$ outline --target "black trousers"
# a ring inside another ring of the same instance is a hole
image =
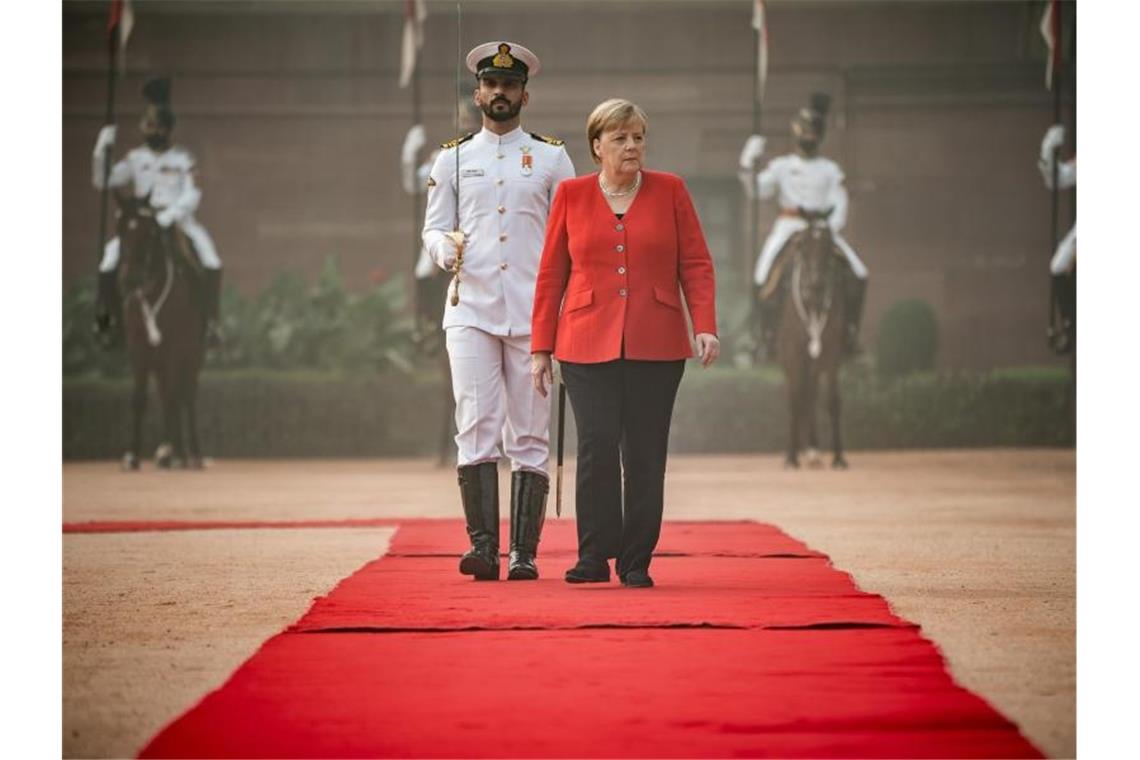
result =
[[[674,401],[684,371],[685,361],[639,361],[623,359],[597,364],[559,363],[575,417],[578,435],[576,486],[576,504],[579,559],[601,563],[617,556],[621,576],[632,570],[647,570],[661,531],[667,447]]]

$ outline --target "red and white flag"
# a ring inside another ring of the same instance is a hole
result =
[[[133,28],[134,16],[131,0],[112,0],[108,26],[108,41],[111,51],[117,57],[120,73],[125,72],[125,58],[127,42]]]
[[[404,24],[402,41],[399,84],[400,88],[406,88],[411,81],[416,65],[417,55],[423,44],[423,25],[427,15],[425,0],[405,0]]]
[[[1040,30],[1048,50],[1047,62],[1045,78],[1046,88],[1052,90],[1054,73],[1061,68],[1061,18],[1059,0],[1047,0],[1046,8],[1041,21]]]
[[[768,52],[768,27],[766,17],[765,0],[754,0],[754,11],[752,19],[752,26],[758,36],[757,75],[757,97],[762,101],[764,93],[767,74]]]

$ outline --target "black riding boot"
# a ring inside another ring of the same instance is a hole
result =
[[[844,356],[851,356],[858,353],[858,336],[860,328],[867,285],[866,281],[851,274],[846,293],[846,317],[847,329],[844,338]]]
[[[95,306],[94,331],[104,345],[110,345],[121,320],[121,305],[118,285],[117,270],[98,273],[96,302]]]
[[[535,558],[545,517],[546,499],[549,489],[549,479],[540,473],[519,470],[512,473],[511,494],[511,526],[508,580],[531,580],[539,578]]]
[[[499,580],[499,499],[497,462],[487,462],[481,464],[458,467],[458,479],[468,534],[473,547],[461,557],[459,569],[462,574],[474,576],[476,580]]]
[[[778,330],[780,314],[783,304],[783,288],[778,288],[766,298],[759,302],[762,341],[765,347],[767,360],[773,361],[777,358]]]
[[[222,335],[219,314],[222,269],[203,268],[203,302],[205,321],[205,333],[208,346],[216,348],[222,344]]]

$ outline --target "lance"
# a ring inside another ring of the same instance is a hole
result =
[[[1050,59],[1049,65],[1052,71],[1051,83],[1053,90],[1053,124],[1061,123],[1061,99],[1062,69],[1061,62],[1063,57],[1062,38],[1062,23],[1060,3],[1053,4],[1052,24],[1053,28],[1054,48],[1049,51]],[[1053,256],[1059,241],[1059,201],[1060,197],[1059,178],[1060,146],[1053,149],[1052,160],[1051,247],[1049,256]],[[1054,340],[1056,332],[1054,325],[1057,318],[1057,300],[1058,278],[1050,276],[1049,333],[1050,340]]]
[[[122,29],[121,8],[116,18],[116,10],[113,3],[112,9],[111,30],[108,36],[107,89],[104,124],[109,125],[114,124],[115,118],[114,106],[116,78],[116,54]],[[111,170],[112,146],[108,145],[104,150],[98,238],[97,245],[97,262],[101,262],[106,234],[106,222],[109,193],[109,181]]]
[[[562,491],[565,436],[565,420],[566,388],[560,378],[558,394],[558,428],[557,451],[556,484],[556,517],[560,517],[562,505]]]
[[[753,25],[754,33],[752,104],[752,134],[759,134],[761,126],[761,57],[765,52],[762,48],[767,22],[762,3],[758,0],[753,0]],[[746,283],[751,281],[751,269],[752,257],[758,255],[759,236],[760,199],[756,189],[757,171],[754,163],[748,175],[751,186],[749,205],[749,217],[750,223],[748,252],[744,259],[744,275]],[[750,301],[750,321],[754,335],[759,304],[759,294],[749,287]]]
[[[451,287],[450,304],[457,307],[459,301],[460,274],[462,267],[464,252],[464,237],[460,227],[460,155],[461,145],[459,139],[461,74],[462,45],[461,38],[461,4],[457,1],[456,6],[457,30],[456,67],[456,100],[455,123],[456,144],[455,169],[455,211],[453,223],[453,230],[449,235],[457,245],[457,254],[454,266],[454,275]]]

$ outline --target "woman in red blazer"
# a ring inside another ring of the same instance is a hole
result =
[[[648,567],[660,534],[666,454],[673,405],[687,358],[693,355],[681,299],[683,291],[702,364],[708,366],[717,358],[714,269],[693,204],[681,177],[642,169],[647,118],[642,109],[627,100],[613,99],[598,105],[587,121],[587,136],[598,173],[563,181],[558,187],[549,216],[532,311],[532,374],[537,389],[543,396],[552,378],[551,355],[558,359],[579,430],[576,491],[579,561],[565,576],[569,583],[609,581],[609,558],[617,557],[616,570],[626,587],[652,587]]]

